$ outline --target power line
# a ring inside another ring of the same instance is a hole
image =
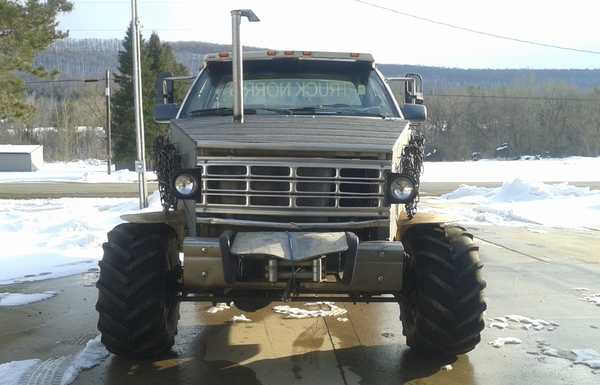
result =
[[[449,23],[420,16],[388,7],[362,0],[352,0],[352,1],[375,8],[391,12],[400,15],[429,23],[443,26],[488,37],[516,42],[526,44],[549,48],[564,50],[581,53],[600,55],[600,51],[576,48],[529,40],[484,31]]]
[[[590,102],[595,103],[600,103],[600,98],[589,98],[567,97],[557,97],[535,96],[507,95],[488,95],[478,94],[480,95],[472,94],[449,94],[435,93],[431,93],[424,96],[431,97],[445,97],[468,98],[478,98],[482,99],[486,98],[491,99],[503,99],[526,100],[558,101]]]

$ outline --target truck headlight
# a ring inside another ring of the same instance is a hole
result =
[[[398,174],[390,174],[388,178],[387,189],[388,202],[397,204],[398,203],[405,203],[409,202],[413,200],[417,194],[417,188],[415,182],[410,178],[404,175]]]
[[[191,176],[186,174],[179,174],[175,179],[174,183],[176,191],[183,196],[191,196],[196,192],[197,188],[197,183],[195,179]]]

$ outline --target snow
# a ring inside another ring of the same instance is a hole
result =
[[[85,347],[74,359],[65,372],[62,379],[61,385],[69,385],[74,381],[82,370],[86,370],[94,367],[101,363],[106,358],[109,356],[109,352],[100,341],[100,334],[97,337],[87,342]]]
[[[15,293],[0,293],[0,307],[9,306],[17,306],[29,304],[46,300],[55,296],[57,293],[53,291],[47,291],[43,293],[33,293],[29,294]]]
[[[566,184],[549,184],[516,178],[497,188],[491,188],[462,185],[456,190],[442,196],[439,200],[457,204],[441,210],[465,223],[472,224],[491,224],[511,226],[535,225],[574,228],[600,228],[600,191],[592,190],[587,187],[578,187]]]
[[[600,354],[592,349],[574,349],[570,350],[575,354],[574,364],[580,364],[585,365],[593,369],[600,369]]]
[[[97,267],[97,262],[102,256],[102,245],[106,240],[106,234],[116,225],[123,222],[119,216],[129,212],[138,212],[138,200],[134,198],[64,198],[60,199],[14,200],[0,200],[0,244],[4,245],[0,250],[0,285],[26,281],[31,281],[68,276],[85,272]],[[150,207],[142,211],[161,211],[159,193],[154,193],[149,199]]]
[[[22,379],[26,373],[30,370],[36,365],[41,362],[39,359],[32,359],[28,360],[16,361],[0,364],[0,376],[3,385],[19,385],[23,383]]]
[[[600,306],[600,292],[581,296],[581,300],[591,303],[597,306]]]
[[[94,183],[128,183],[137,181],[137,173],[133,171],[125,170],[114,171],[108,176],[106,161],[91,159],[68,162],[59,162],[45,163],[38,171],[32,172],[0,172],[0,183],[37,182],[71,182]],[[146,174],[148,180],[155,180],[156,176],[152,171]]]
[[[496,348],[499,348],[507,344],[520,344],[523,342],[519,339],[514,337],[501,337],[497,338],[493,341],[489,342],[489,344]]]
[[[275,313],[283,315],[283,318],[288,319],[301,319],[308,318],[331,317],[340,317],[346,315],[348,311],[346,309],[336,306],[334,302],[311,302],[304,305],[310,309],[306,309],[291,307],[287,305],[279,305],[272,308]]]
[[[243,314],[238,316],[233,316],[232,319],[233,322],[252,322],[252,320],[248,318]]]
[[[212,314],[226,310],[228,310],[232,307],[226,303],[217,303],[217,305],[215,306],[210,307],[206,312]]]
[[[599,181],[598,171],[600,167],[600,157],[569,157],[565,158],[558,158],[534,160],[488,160],[452,162],[424,162],[424,173],[421,180],[425,182],[502,182],[509,181],[517,177],[539,182],[572,182]]]
[[[513,314],[500,317],[496,317],[490,320],[489,327],[492,328],[496,328],[502,330],[519,328],[524,330],[528,330],[532,329],[536,331],[543,331],[541,330],[553,331],[561,325],[558,322],[532,318],[520,315]]]

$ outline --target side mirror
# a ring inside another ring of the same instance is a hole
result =
[[[154,114],[154,120],[158,123],[168,123],[177,116],[179,110],[179,106],[173,102],[169,104],[159,104],[155,105]]]
[[[425,105],[421,104],[404,104],[401,108],[402,114],[406,120],[423,122],[427,120],[427,109]]]
[[[156,104],[171,104],[175,103],[173,73],[161,73],[155,84]]]

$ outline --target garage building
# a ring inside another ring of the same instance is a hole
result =
[[[39,170],[43,164],[43,146],[39,145],[0,145],[0,172],[30,172]]]

